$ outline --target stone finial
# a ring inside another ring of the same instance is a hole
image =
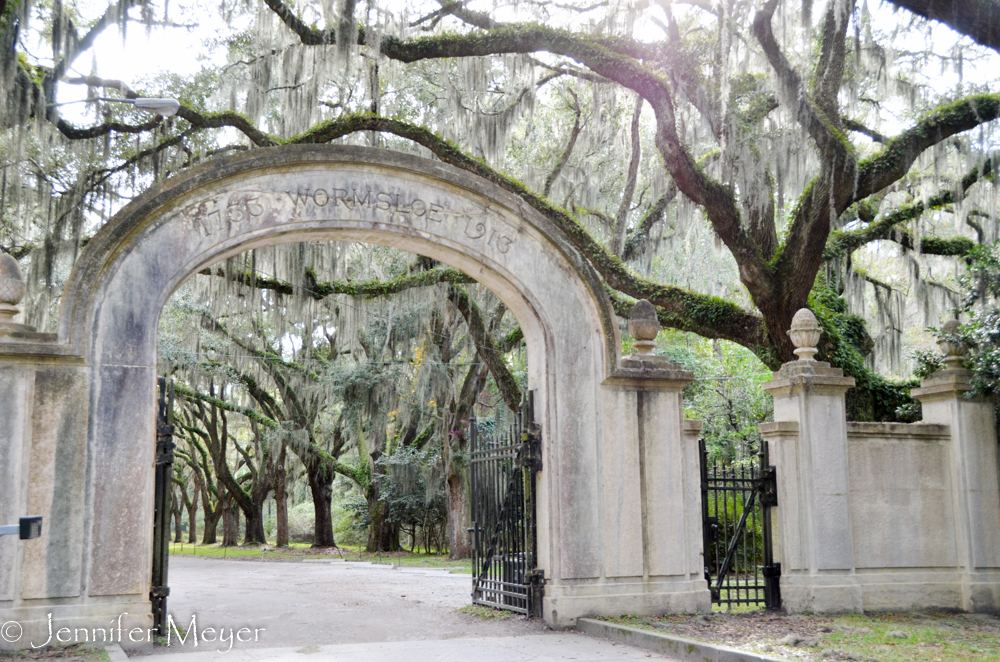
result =
[[[13,319],[20,311],[18,305],[26,294],[26,288],[24,278],[19,263],[11,256],[5,253],[0,253],[0,326],[13,325]]]
[[[797,311],[792,320],[791,329],[787,332],[793,344],[797,348],[794,352],[799,359],[805,361],[814,361],[814,356],[818,351],[817,347],[821,334],[821,329],[814,314],[809,310],[804,308]]]
[[[633,346],[640,355],[651,355],[656,346],[655,340],[661,328],[654,306],[647,299],[641,299],[635,303],[632,310],[628,327],[634,341]]]
[[[945,362],[948,370],[962,369],[963,365],[968,349],[964,344],[956,344],[947,339],[942,339],[938,344],[939,348],[945,355]],[[960,327],[960,322],[954,318],[946,322],[942,328],[942,333],[952,336],[958,334]]]

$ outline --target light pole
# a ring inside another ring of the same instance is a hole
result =
[[[0,536],[11,535],[18,534],[21,540],[25,540],[37,538],[41,536],[42,516],[30,516],[28,517],[21,517],[18,524],[0,526]]]

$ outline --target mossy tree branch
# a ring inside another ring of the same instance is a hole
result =
[[[465,290],[458,286],[451,286],[448,292],[448,299],[464,317],[470,334],[474,341],[480,360],[487,365],[508,408],[512,411],[517,411],[521,398],[521,392],[505,361],[504,356],[494,341],[483,319],[481,311]]]
[[[574,122],[567,145],[554,167],[547,177],[543,187],[543,196],[548,197],[552,186],[558,176],[569,159],[574,149],[581,130],[581,111],[578,98],[575,92],[570,88],[567,89],[573,100]]]
[[[479,176],[518,196],[553,222],[592,265],[611,287],[628,296],[648,299],[668,312],[669,327],[687,330],[702,329],[706,337],[727,339],[752,349],[768,344],[767,332],[760,317],[724,300],[657,283],[636,275],[617,257],[610,254],[570,214],[520,183],[489,167],[485,162],[468,156],[452,143],[436,135],[427,129],[398,120],[370,115],[352,115],[331,120],[296,138],[292,142],[324,143],[357,131],[383,131],[411,140],[427,148],[443,161]],[[713,330],[712,325],[721,319],[727,323],[717,331]]]
[[[664,193],[646,212],[632,232],[628,234],[622,252],[622,260],[627,261],[639,256],[649,241],[649,234],[653,226],[664,217],[668,206],[676,197],[678,189],[672,181]]]
[[[845,207],[882,190],[903,177],[922,152],[956,134],[970,129],[1000,117],[1000,94],[983,93],[974,95],[934,110],[913,126],[887,142],[881,153],[859,162],[857,188]]]
[[[927,210],[939,209],[958,202],[972,185],[984,178],[993,178],[993,159],[987,159],[982,166],[978,166],[970,170],[962,179],[957,188],[947,189],[928,199],[926,203],[922,200],[900,206],[880,219],[873,219],[864,229],[836,232],[832,233],[823,255],[825,261],[847,256],[862,246],[877,240],[893,240],[910,250],[914,249],[915,243],[910,232],[896,226],[919,217]],[[975,245],[973,241],[963,237],[948,239],[924,237],[921,242],[921,252],[927,254],[950,255],[963,255]]]

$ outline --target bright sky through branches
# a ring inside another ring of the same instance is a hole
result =
[[[97,73],[103,77],[122,81],[152,96],[161,96],[164,92],[144,83],[160,73],[171,73],[184,77],[193,75],[205,66],[223,66],[226,62],[226,48],[207,46],[211,41],[222,42],[228,36],[248,27],[238,18],[229,26],[223,21],[216,8],[207,9],[200,3],[182,5],[175,2],[169,5],[168,20],[173,24],[194,27],[167,27],[156,25],[149,29],[139,20],[130,21],[125,40],[117,28],[107,29],[97,41],[93,54]],[[917,36],[911,32],[904,38],[894,40],[893,45],[899,51],[920,54],[932,62],[939,56],[951,55],[959,41],[958,36],[946,26],[935,24],[926,36]],[[964,63],[961,80],[966,85],[986,85],[995,88],[996,72],[1000,70],[1000,56],[989,49],[973,46],[980,57]],[[941,67],[926,64],[913,72],[913,82],[940,94],[955,90],[961,79],[954,66],[942,63]],[[880,2],[869,2],[875,27],[892,25],[899,21],[893,8]],[[61,111],[69,121],[83,125],[94,120],[93,111],[82,104],[72,104]],[[636,24],[635,37],[647,41],[663,39],[662,29],[651,20],[643,19]],[[86,99],[86,87],[78,85],[60,85],[57,101],[63,103]],[[78,6],[82,17],[93,20],[108,8],[103,0],[82,0]],[[517,11],[494,7],[492,3],[478,3],[500,21],[518,21]],[[591,13],[569,13],[570,27],[581,27],[595,16]],[[891,117],[884,117],[883,130],[892,135],[902,128],[906,122],[894,123]],[[905,109],[899,100],[892,100],[883,109],[896,116]],[[71,73],[89,75],[92,63],[81,60]],[[434,2],[427,2],[415,9],[414,14],[428,13],[439,5]],[[153,8],[158,22],[163,18],[163,5]],[[38,44],[32,50],[37,53],[47,52],[48,48]],[[822,7],[815,7],[813,17],[822,16]],[[687,8],[696,15],[702,10]]]

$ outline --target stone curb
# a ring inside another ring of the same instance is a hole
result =
[[[129,662],[129,658],[118,642],[110,645],[105,646],[104,649],[107,653],[110,662]]]
[[[616,642],[635,646],[654,652],[668,655],[678,660],[689,662],[788,662],[781,659],[693,640],[587,618],[580,618],[577,622],[577,628],[585,633],[606,638]]]

